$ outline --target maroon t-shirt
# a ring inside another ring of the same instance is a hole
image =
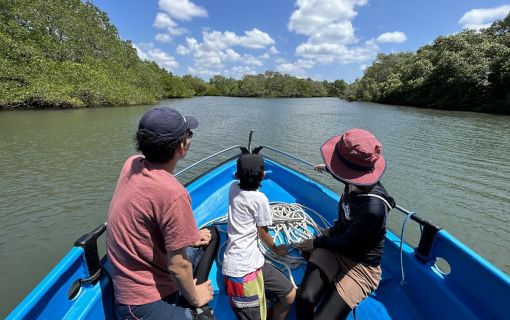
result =
[[[107,230],[107,255],[112,267],[111,272],[115,293],[115,298],[118,303],[133,305],[145,304],[159,300],[171,294],[177,290],[176,286],[171,279],[167,265],[167,252],[183,248],[201,239],[193,215],[189,193],[172,175],[158,166],[145,160],[143,156],[138,155],[131,157],[125,162],[109,207]]]

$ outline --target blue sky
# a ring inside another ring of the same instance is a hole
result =
[[[193,74],[206,80],[217,74],[238,79],[247,74],[258,74],[270,70],[299,77],[330,81],[341,79],[351,82],[363,74],[363,69],[372,62],[378,53],[412,51],[434,40],[437,36],[453,34],[465,28],[479,29],[504,16],[510,12],[510,1],[486,0],[430,0],[426,1],[392,0],[183,0],[93,0],[94,4],[106,12],[124,40],[131,40],[143,59],[154,60],[162,67],[177,75]]]

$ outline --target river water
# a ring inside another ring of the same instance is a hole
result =
[[[179,165],[179,169],[231,145],[246,144],[249,130],[255,130],[253,145],[268,145],[284,150],[312,163],[320,163],[320,146],[328,138],[355,126],[372,131],[383,144],[383,153],[388,163],[388,168],[382,181],[400,205],[441,226],[505,272],[510,273],[510,117],[463,112],[451,112],[353,102],[327,98],[305,99],[266,99],[202,97],[198,98],[161,101],[158,105],[174,107],[185,114],[195,115],[200,122],[187,157]],[[0,113],[0,272],[2,279],[0,289],[0,317],[4,317],[49,271],[67,252],[77,238],[106,220],[107,208],[121,167],[125,159],[135,152],[133,138],[140,115],[154,106],[133,106],[54,111],[13,111]],[[294,167],[340,193],[343,187],[330,177],[313,172],[304,166]],[[403,215],[394,210],[390,216],[390,228],[400,233]],[[416,243],[418,227],[409,223],[406,239]],[[184,182],[196,175],[196,171],[182,177]]]

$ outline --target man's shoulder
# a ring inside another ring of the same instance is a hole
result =
[[[168,176],[161,176],[158,180],[158,190],[159,190],[166,196],[170,196],[174,198],[177,198],[185,194],[188,194],[187,189],[172,175],[168,174]]]
[[[187,193],[186,188],[179,182],[175,176],[160,168],[156,167],[152,164],[146,161],[144,155],[133,155],[126,160],[125,165],[125,169],[129,171],[129,174],[137,176],[136,181],[144,186],[151,195],[160,195],[166,198],[175,199]]]

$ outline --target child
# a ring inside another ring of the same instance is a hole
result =
[[[268,226],[272,224],[271,211],[267,197],[258,190],[264,175],[264,162],[262,157],[257,154],[245,153],[238,158],[236,177],[241,181],[232,183],[229,193],[228,226],[229,241],[224,256],[222,272],[225,276],[226,291],[230,298],[232,308],[238,319],[266,319],[266,295],[276,296],[278,300],[274,306],[273,313],[273,319],[284,319],[291,305],[294,301],[296,290],[284,274],[269,263],[265,263],[264,257],[258,246],[259,237],[269,249],[281,256],[288,254],[285,245],[276,246],[273,239],[268,231]]]

